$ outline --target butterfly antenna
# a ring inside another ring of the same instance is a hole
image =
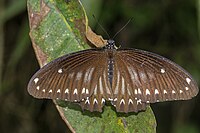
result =
[[[126,26],[131,22],[133,18],[129,19],[128,21],[117,33],[113,36],[112,40],[114,40],[114,39]]]
[[[99,22],[96,18],[95,15],[92,15],[95,20],[100,27],[106,34],[110,40],[110,37],[108,33]]]

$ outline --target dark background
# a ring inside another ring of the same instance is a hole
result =
[[[117,45],[123,47],[132,47],[149,51],[162,55],[174,61],[191,73],[196,81],[200,84],[200,67],[199,16],[200,3],[196,0],[162,0],[158,1],[152,0],[104,0],[85,0],[84,5],[86,9],[90,24],[93,30],[107,39],[109,39],[92,17],[93,13],[103,27],[104,27],[111,37],[131,18],[134,18],[129,24],[115,39]],[[39,67],[33,51],[29,37],[28,19],[25,0],[1,0],[0,3],[0,132],[3,133],[36,133],[46,132],[50,133],[61,132],[67,132],[65,125],[55,108],[53,104],[50,100],[37,100],[28,95],[26,88],[30,78]],[[153,104],[152,106],[157,122],[157,133],[200,133],[200,98],[198,96],[191,100],[187,101],[168,102]]]

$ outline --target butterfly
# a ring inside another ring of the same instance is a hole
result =
[[[106,101],[110,101],[113,106],[115,107],[117,112],[137,112],[145,109],[151,103],[176,100],[187,100],[197,95],[198,91],[198,84],[193,80],[192,76],[181,67],[168,59],[156,54],[138,49],[126,49],[116,48],[114,40],[108,40],[107,45],[101,48],[90,49],[68,54],[58,58],[49,63],[37,71],[30,80],[28,86],[28,90],[29,94],[36,98],[57,99],[78,103],[82,108],[92,112],[97,111],[101,112]]]

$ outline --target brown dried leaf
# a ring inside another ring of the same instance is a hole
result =
[[[104,40],[102,36],[98,35],[92,31],[92,29],[88,26],[86,34],[86,37],[89,42],[97,47],[102,47],[106,45],[107,41],[108,40]]]

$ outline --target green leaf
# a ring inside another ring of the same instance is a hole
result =
[[[86,35],[88,24],[84,9],[80,1],[76,0],[72,1],[60,0],[46,0],[40,1],[32,0],[28,0],[27,4],[28,6],[30,29],[30,36],[39,62],[41,66],[48,62],[65,54],[84,49],[89,48],[89,46],[87,43]],[[145,112],[133,113],[123,114],[125,113],[116,113],[115,108],[109,104],[104,107],[103,113],[97,112],[82,111],[79,105],[73,103],[61,101],[54,101],[57,108],[61,116],[70,129],[74,132],[81,133],[85,132],[98,133],[108,132],[123,133],[135,132],[139,133],[150,132],[156,132],[156,122],[152,111],[149,106]]]

